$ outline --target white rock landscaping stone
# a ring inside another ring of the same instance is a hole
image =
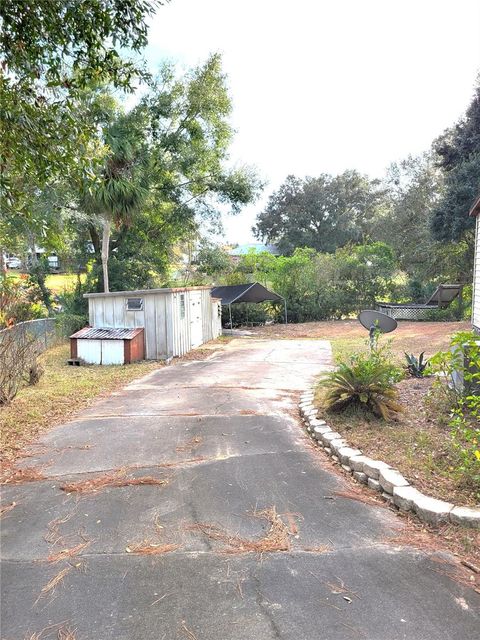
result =
[[[436,525],[449,520],[449,515],[454,506],[452,503],[448,503],[434,498],[429,497],[419,493],[419,495],[413,499],[414,510],[421,519],[430,524]]]
[[[326,424],[325,420],[320,419],[316,418],[312,418],[314,419],[309,419],[310,423],[311,421],[312,426],[326,426]]]
[[[396,470],[387,468],[385,469],[381,469],[379,475],[379,482],[383,490],[392,496],[394,487],[407,486],[409,485],[408,481]]]
[[[472,527],[475,528],[480,529],[480,508],[476,508],[462,507],[458,506],[453,508],[450,512],[449,517],[451,522],[455,524]]]
[[[307,415],[309,412],[314,410],[313,406],[311,405],[307,405],[305,406],[301,406],[300,409],[300,413],[303,415]]]
[[[368,478],[363,472],[355,471],[353,471],[353,475],[354,479],[361,483],[366,484],[367,484]]]
[[[318,440],[322,440],[321,436],[327,433],[331,432],[331,431],[330,427],[326,426],[315,426],[313,430],[314,433],[314,437]]]
[[[361,451],[347,446],[340,449],[337,452],[338,455],[342,464],[349,465],[353,469],[350,464],[350,460],[352,457],[360,455]]]
[[[338,453],[340,449],[348,447],[348,443],[342,438],[341,438],[334,440],[330,441],[330,447],[332,450],[337,456],[338,458]]]
[[[368,487],[372,489],[377,491],[381,491],[381,489],[380,485],[378,481],[372,478],[368,477],[368,482],[367,480]]]
[[[354,472],[362,472],[363,474],[363,468],[364,462],[371,460],[371,459],[364,455],[359,455],[352,457],[349,462],[350,465]]]
[[[342,437],[339,433],[332,431],[329,432],[322,435],[322,439],[323,441],[328,443],[334,440],[339,439]]]
[[[414,499],[422,495],[417,489],[411,486],[395,486],[393,489],[393,500],[395,505],[402,511],[411,511],[414,507]]]
[[[390,466],[382,461],[374,460],[370,460],[363,463],[363,472],[367,474],[371,479],[378,480],[379,478],[380,470],[390,468]]]
[[[344,464],[341,465],[343,470],[349,473],[351,473],[351,469],[348,465]]]

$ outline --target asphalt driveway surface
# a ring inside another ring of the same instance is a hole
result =
[[[295,411],[299,392],[330,363],[329,343],[316,340],[254,340],[246,338],[230,342],[225,350],[204,361],[193,361],[162,368],[100,402],[69,423],[56,428],[40,440],[23,464],[43,473],[37,480],[3,487],[1,504],[16,503],[2,518],[2,594],[1,639],[22,640],[43,632],[42,638],[57,637],[59,629],[70,629],[77,640],[341,640],[468,640],[480,637],[479,595],[449,576],[449,566],[435,555],[396,543],[402,524],[389,509],[336,495],[349,487],[348,481],[336,474],[304,436]]]

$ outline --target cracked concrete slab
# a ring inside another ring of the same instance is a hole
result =
[[[252,640],[289,639],[448,640],[474,637],[480,623],[478,595],[449,576],[452,567],[444,562],[440,566],[429,553],[394,546],[401,523],[388,509],[347,498],[348,482],[323,465],[321,455],[310,447],[295,418],[298,393],[331,364],[329,344],[314,340],[258,340],[236,339],[208,360],[164,367],[90,407],[73,421],[42,436],[23,465],[42,467],[46,479],[3,487],[2,501],[17,503],[2,519],[2,639],[25,638],[63,620],[76,630],[76,640],[166,640],[186,638],[201,640]],[[286,550],[273,553],[246,553],[239,540],[259,542],[273,534],[272,521],[259,517],[257,512],[274,508],[287,541]],[[87,494],[60,488],[121,472],[136,480],[147,476],[166,484],[107,485]],[[157,545],[170,545],[157,555],[135,554],[137,543],[151,550]]]
[[[448,640],[477,637],[479,619],[474,598],[468,588],[458,586],[454,598],[450,578],[435,573],[435,590],[430,578],[436,565],[423,554],[407,551],[388,553],[388,563],[382,549],[350,549],[330,555],[301,553],[265,555],[261,561],[255,555],[228,557],[210,553],[173,553],[147,559],[133,555],[85,555],[85,567],[70,570],[53,594],[42,598],[35,604],[42,587],[58,572],[58,567],[29,562],[4,562],[3,579],[10,587],[2,621],[5,637],[22,638],[53,623],[68,619],[80,640],[144,640],[148,638],[182,639],[187,628],[198,639],[246,640],[304,639],[339,640],[367,638],[371,640]],[[422,597],[411,587],[414,583],[421,592]],[[448,603],[448,622],[443,606]],[[455,598],[466,604],[460,607]]]

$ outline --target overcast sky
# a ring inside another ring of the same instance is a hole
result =
[[[379,178],[391,162],[427,150],[433,139],[460,118],[471,100],[476,76],[480,69],[480,1],[476,0],[173,0],[159,9],[151,25],[147,57],[153,67],[165,57],[186,67],[202,63],[210,53],[221,52],[233,102],[232,122],[237,132],[231,151],[232,163],[255,165],[268,184],[263,199],[238,216],[224,220],[226,239],[232,242],[254,242],[250,229],[270,192],[278,187],[289,173],[314,176],[323,172],[335,174],[351,167]]]

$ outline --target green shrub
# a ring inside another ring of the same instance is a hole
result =
[[[88,324],[88,317],[84,315],[78,315],[63,313],[57,316],[55,326],[56,332],[59,337],[68,337]]]
[[[374,348],[370,352],[353,355],[348,362],[341,363],[336,371],[326,375],[324,381],[327,391],[324,400],[325,409],[336,411],[341,411],[353,406],[365,409],[386,420],[394,418],[402,409],[398,401],[398,393],[394,385],[401,377],[401,371],[389,361],[383,349]]]
[[[19,277],[2,274],[0,277],[0,329],[24,321],[41,318],[47,316],[47,310],[41,302],[37,289],[32,286],[28,276],[23,275]]]
[[[428,360],[424,360],[424,352],[421,353],[418,358],[412,354],[409,354],[405,352],[405,356],[407,364],[407,368],[410,375],[414,377],[421,378],[428,374],[427,373]]]
[[[58,301],[60,304],[62,310],[65,314],[79,316],[87,316],[88,312],[88,303],[86,297],[85,299],[83,294],[93,290],[86,285],[82,283],[79,277],[78,277],[75,288],[71,290],[66,290],[58,295]]]
[[[430,368],[433,373],[440,374],[434,386],[434,393],[441,396],[443,401],[447,403],[450,415],[449,425],[453,445],[458,455],[458,472],[465,484],[475,487],[476,495],[480,500],[480,347],[479,343],[480,337],[472,332],[459,332],[452,338],[450,351],[439,352],[430,358]],[[468,361],[464,358],[468,354]],[[463,379],[463,384],[458,383]]]

